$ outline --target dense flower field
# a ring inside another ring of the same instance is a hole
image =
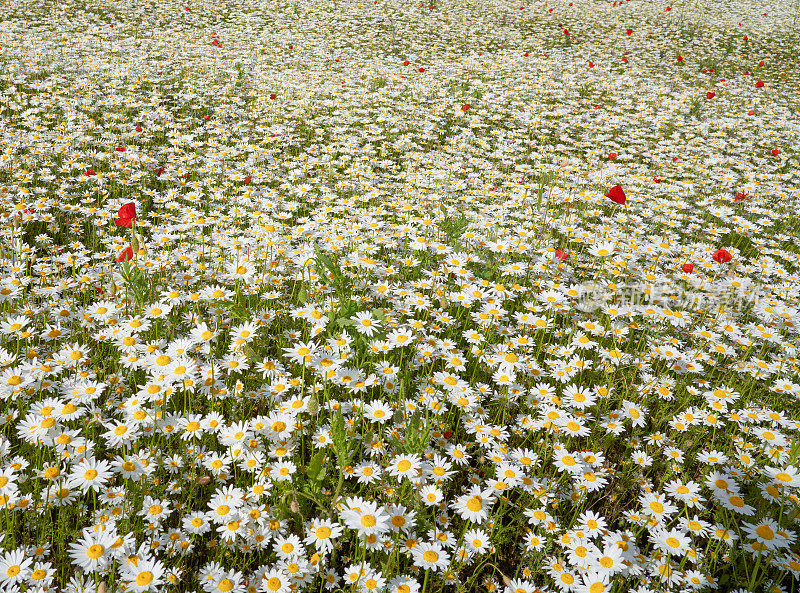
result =
[[[800,413],[798,209],[800,205],[800,7],[795,0],[518,0],[372,0],[60,1],[2,0],[0,4],[0,261],[0,592],[22,591],[417,592],[795,591],[800,577]]]

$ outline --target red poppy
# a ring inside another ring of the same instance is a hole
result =
[[[136,217],[136,210],[135,203],[130,202],[120,207],[118,214],[118,218],[114,220],[116,225],[126,228],[131,228],[132,224]]]
[[[720,249],[715,252],[712,256],[713,260],[720,263],[726,263],[732,261],[733,257],[728,251],[724,249]]]
[[[165,168],[163,165],[156,170],[156,176],[158,177],[165,172]]]
[[[269,97],[271,100],[275,100],[277,97],[278,96],[274,93],[271,93],[269,96]]]
[[[529,56],[529,52],[525,52],[524,55],[524,57],[528,57]]]
[[[118,254],[117,259],[118,262],[123,262],[130,261],[133,257],[133,250],[131,245],[128,245],[125,249]]]
[[[746,198],[746,194],[745,193],[740,191],[741,192],[737,192],[734,198],[735,202],[740,202],[744,200]]]
[[[614,202],[619,204],[624,205],[626,201],[626,196],[623,190],[620,185],[615,185],[617,186],[612,187],[607,196]]]
[[[628,64],[628,59],[623,57],[621,61],[623,65],[624,64]]]
[[[668,12],[669,11],[671,11],[671,7],[669,6],[667,6],[665,10]]]
[[[685,273],[692,273],[694,269],[694,264],[690,263],[686,263],[681,266],[681,270]]]
[[[628,36],[632,35],[633,31],[633,30],[629,28],[629,29],[626,30],[625,34]]]
[[[424,67],[420,67],[418,70],[418,72],[423,73],[425,72],[425,68]]]
[[[755,111],[754,110],[750,110],[749,112],[748,110],[748,115],[751,116],[755,115]]]
[[[680,55],[678,55],[677,58],[677,60],[679,63],[683,61],[685,59]]]
[[[244,178],[243,182],[246,184],[250,184],[252,181],[252,177],[249,175],[248,175]]]
[[[745,40],[743,41],[748,41],[748,39],[749,39],[747,35],[745,35],[743,39]]]
[[[608,158],[612,160],[617,158],[617,156],[618,156],[616,152],[611,152],[610,154],[609,152]]]
[[[462,105],[461,110],[465,112],[470,109],[471,105],[469,104],[464,104],[466,105]]]
[[[594,68],[594,65],[592,61],[589,61],[588,64],[589,68]]]
[[[569,254],[561,250],[555,250],[554,254],[555,258],[561,261],[564,261],[569,258]]]
[[[763,60],[761,60],[758,64],[759,67],[763,67],[765,64]]]
[[[756,89],[757,88],[761,88],[764,86],[764,82],[762,80],[758,80],[755,84]]]
[[[716,93],[708,91],[706,94],[707,99],[710,100],[714,98]]]
[[[204,120],[209,120],[211,116],[212,115],[206,114],[208,115],[204,115]]]
[[[663,180],[659,177],[657,176],[653,178],[653,182],[656,183],[661,183],[662,181]]]
[[[88,177],[97,175],[95,171],[91,169],[87,169],[83,175]]]
[[[143,130],[144,129],[140,126],[136,126],[135,129],[136,132],[142,132]]]
[[[125,147],[118,147],[114,149],[118,152],[125,152]]]
[[[410,61],[409,60],[405,60],[402,65],[405,66],[406,66],[410,65]]]
[[[771,151],[773,156],[777,156],[780,155],[781,151],[782,150],[775,148],[777,149],[772,149],[772,151]]]
[[[568,30],[566,29],[564,29],[564,33],[566,36],[570,36],[570,34]]]
[[[673,162],[676,162],[678,159],[678,157],[673,156],[672,159]]]
[[[451,430],[445,430],[443,434],[443,435],[445,439],[449,439],[452,437],[453,433]]]

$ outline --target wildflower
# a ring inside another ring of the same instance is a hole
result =
[[[620,185],[616,185],[611,188],[606,196],[614,202],[619,204],[624,205],[626,201],[626,197],[625,193]]]
[[[331,552],[333,549],[334,540],[340,536],[343,532],[343,528],[339,525],[329,520],[321,519],[317,518],[307,523],[305,543],[308,545],[314,545],[317,551],[322,554]]]
[[[790,535],[773,519],[766,518],[756,523],[742,522],[742,530],[746,536],[771,551],[789,546]]]
[[[28,557],[24,550],[20,548],[4,552],[0,562],[0,582],[5,587],[12,589],[14,584],[23,582],[30,577],[31,572],[30,566],[33,562],[33,558]],[[19,590],[18,588],[13,590]]]
[[[131,590],[140,593],[156,589],[164,582],[165,574],[166,570],[164,564],[158,559],[138,558],[135,562],[121,564],[121,578]]]
[[[113,475],[110,463],[104,460],[97,460],[92,458],[82,460],[73,466],[68,483],[70,487],[74,487],[80,489],[84,494],[90,490],[99,491]]]
[[[262,582],[260,590],[266,593],[289,593],[291,584],[291,582],[287,574],[283,571],[276,568],[270,570],[263,575]]]
[[[488,518],[488,510],[494,503],[493,495],[491,490],[482,490],[480,487],[473,485],[467,494],[459,496],[455,502],[451,504],[451,508],[461,517],[474,523],[480,523]]]
[[[136,206],[134,202],[130,202],[120,207],[118,213],[118,218],[115,219],[115,225],[126,228],[131,228],[136,218]]]
[[[346,500],[346,509],[340,512],[340,516],[347,527],[356,531],[360,537],[365,537],[371,535],[379,536],[389,530],[389,516],[384,509],[373,502],[365,501],[357,497],[353,497]]]
[[[432,543],[421,543],[412,550],[412,555],[416,564],[420,566],[423,570],[430,570],[437,572],[444,570],[449,564],[450,560],[450,556],[437,541]]]
[[[69,545],[69,554],[74,564],[86,572],[93,572],[105,568],[112,559],[112,546],[116,540],[116,536],[108,531],[93,531],[86,528],[77,543],[73,543]]]

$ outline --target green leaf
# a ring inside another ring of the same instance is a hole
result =
[[[320,480],[319,476],[323,468],[324,455],[324,451],[320,450],[313,456],[306,470],[308,477],[313,480]]]

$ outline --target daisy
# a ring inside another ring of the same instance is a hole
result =
[[[68,484],[72,487],[80,489],[84,494],[91,490],[98,491],[113,477],[113,473],[111,464],[104,460],[97,460],[92,457],[83,459],[72,467]]]
[[[112,559],[112,546],[118,537],[108,531],[93,531],[86,528],[77,543],[73,543],[69,545],[69,553],[73,563],[85,572],[92,572],[104,569]]]
[[[403,532],[407,533],[414,529],[416,522],[416,511],[408,509],[401,505],[387,505],[386,510],[389,515],[390,530],[395,533]]]
[[[366,501],[358,497],[351,497],[346,500],[346,507],[340,514],[342,520],[347,527],[356,531],[360,537],[365,537],[371,535],[379,536],[386,532],[390,529],[389,516],[385,510],[374,502]]]
[[[305,364],[309,363],[317,347],[314,343],[304,343],[300,342],[289,348],[284,348],[284,356],[294,363],[299,364]]]
[[[28,557],[23,549],[19,548],[5,552],[0,560],[0,583],[10,588],[17,583],[21,583],[30,577],[31,571],[30,567],[33,562],[33,558]]]
[[[243,576],[241,572],[223,569],[215,573],[211,580],[203,584],[204,589],[209,593],[246,593],[246,588],[243,581]]]
[[[430,543],[422,542],[412,550],[413,561],[424,570],[430,570],[437,572],[444,570],[449,565],[450,559],[449,553],[445,551],[442,545],[437,542]]]
[[[371,312],[357,312],[350,320],[354,322],[355,329],[361,334],[370,337],[374,335],[380,328],[381,322],[380,320],[373,319]]]
[[[444,498],[444,493],[437,485],[426,485],[420,489],[419,494],[423,502],[427,506],[437,506]]]
[[[487,510],[494,504],[493,494],[491,490],[482,490],[478,485],[473,485],[467,494],[459,496],[455,502],[451,504],[451,508],[464,519],[474,523],[480,523],[488,518],[488,514]]]
[[[670,503],[664,495],[652,492],[643,494],[639,500],[643,510],[643,514],[651,515],[651,518],[662,524],[666,523],[674,513],[678,511],[678,507]]]
[[[389,474],[400,479],[407,478],[409,479],[417,477],[421,471],[422,467],[420,456],[415,453],[410,455],[400,455],[395,457],[387,470]]]
[[[417,580],[412,577],[404,575],[400,575],[393,578],[387,585],[386,589],[387,593],[419,593],[421,586]]]
[[[393,413],[391,407],[388,403],[377,400],[374,400],[364,406],[364,417],[374,423],[383,424],[392,418]]]
[[[261,590],[267,593],[289,593],[291,584],[291,581],[285,572],[277,568],[273,568],[265,573],[262,578]]]
[[[307,524],[305,543],[308,545],[314,545],[318,553],[324,554],[333,551],[334,540],[343,533],[343,529],[340,525],[329,520],[316,518],[311,521]]]
[[[160,561],[155,559],[140,558],[134,563],[125,563],[121,565],[121,577],[130,589],[139,593],[158,588],[164,581],[165,571],[165,565]]]
[[[277,537],[273,545],[273,549],[280,559],[285,560],[297,556],[302,556],[306,553],[299,537],[293,534],[290,535]]]
[[[685,555],[691,545],[691,540],[686,534],[683,528],[678,528],[668,529],[659,528],[650,533],[651,540],[658,549],[665,553],[680,556]]]
[[[363,462],[357,465],[354,469],[354,473],[358,478],[358,482],[362,484],[369,484],[380,480],[382,473],[380,466],[373,462],[369,461],[367,462]]]
[[[586,530],[590,537],[598,535],[607,529],[607,523],[604,517],[593,511],[589,510],[581,513],[578,519],[578,522],[582,529]]]
[[[742,522],[742,528],[744,535],[769,550],[772,551],[789,546],[791,536],[787,534],[775,520],[766,518],[756,523]]]

